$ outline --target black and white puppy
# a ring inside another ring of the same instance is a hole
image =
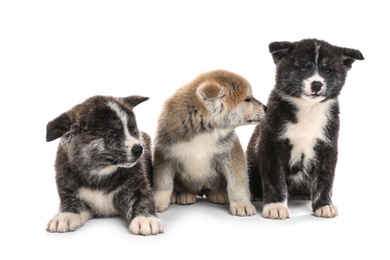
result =
[[[60,213],[54,216],[47,225],[47,231],[54,232],[61,232],[74,231],[91,218],[98,217],[121,216],[130,223],[129,228],[133,234],[149,235],[163,232],[162,222],[155,215],[155,205],[150,184],[153,170],[151,160],[150,145],[151,141],[148,135],[138,130],[133,109],[136,105],[147,100],[147,97],[133,96],[122,98],[117,98],[105,96],[95,96],[74,107],[47,124],[47,130],[46,141],[52,141],[61,137],[57,153],[55,165],[57,186],[60,199]]]
[[[289,218],[291,214],[287,206],[287,197],[299,199],[311,199],[313,211],[317,217],[334,217],[338,215],[337,207],[332,203],[332,189],[337,159],[337,144],[339,128],[339,106],[338,97],[345,81],[347,73],[355,60],[364,60],[363,55],[358,50],[334,46],[324,41],[313,39],[308,39],[297,42],[272,42],[269,46],[269,50],[276,65],[276,84],[270,95],[265,121],[257,126],[251,138],[247,151],[247,158],[251,192],[254,197],[262,198],[264,202],[263,217],[277,219]]]

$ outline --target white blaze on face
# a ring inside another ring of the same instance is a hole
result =
[[[306,100],[312,102],[317,102],[321,101],[325,99],[325,97],[321,95],[319,96],[318,94],[325,92],[327,87],[324,78],[319,75],[318,70],[319,51],[321,46],[319,43],[315,42],[315,74],[308,78],[303,81],[304,93],[302,97]],[[316,81],[322,83],[322,85],[321,90],[316,93],[312,91],[312,83]]]
[[[126,112],[121,109],[115,102],[110,101],[106,104],[117,114],[118,117],[121,121],[123,125],[124,135],[125,136],[124,141],[124,146],[126,149],[127,154],[130,159],[131,155],[132,157],[131,150],[134,145],[140,145],[140,143],[137,139],[130,135],[127,125],[128,125],[128,118]],[[136,163],[135,161],[134,163],[123,165],[125,167],[130,167],[134,166]]]

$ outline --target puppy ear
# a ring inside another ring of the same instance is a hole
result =
[[[139,104],[149,99],[149,97],[138,96],[134,95],[135,96],[124,97],[126,98],[120,98],[120,100],[124,101],[126,104],[130,106],[130,108],[133,108]]]
[[[343,48],[342,50],[344,57],[344,65],[349,69],[351,68],[354,61],[357,60],[364,60],[364,58],[362,54],[359,50],[347,48]]]
[[[293,48],[293,43],[289,42],[273,42],[269,44],[269,51],[271,54],[273,58],[275,64],[277,64],[281,61],[283,57],[287,56],[289,53]]]
[[[46,127],[46,141],[49,142],[54,140],[62,136],[69,131],[72,125],[72,121],[69,115],[69,112],[65,112],[53,120],[48,123]]]
[[[212,102],[225,96],[225,94],[224,90],[222,86],[215,82],[204,82],[198,87],[196,92],[199,99],[203,102]]]

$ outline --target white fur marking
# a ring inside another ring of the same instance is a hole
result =
[[[80,188],[78,194],[78,198],[84,201],[97,213],[104,216],[113,216],[118,214],[117,210],[114,205],[113,202],[113,197],[115,193],[116,192],[112,192],[107,194],[101,191],[89,189],[87,188]]]
[[[303,81],[304,91],[305,92],[302,97],[308,101],[313,102],[318,102],[323,100],[326,98],[323,96],[310,96],[314,94],[314,93],[311,88],[312,82],[317,81],[321,82],[323,84],[320,92],[318,93],[325,92],[326,90],[326,84],[324,78],[319,75],[317,70],[314,75],[309,78],[308,78]]]
[[[305,169],[313,159],[314,161],[315,159],[314,145],[315,147],[317,140],[319,140],[330,143],[325,134],[325,128],[328,122],[328,117],[330,108],[335,101],[334,100],[330,100],[323,103],[317,103],[307,102],[306,100],[295,98],[290,98],[291,102],[297,106],[297,124],[290,122],[286,124],[284,132],[280,137],[282,139],[288,139],[293,146],[291,151],[290,160],[290,166],[300,163],[303,153],[304,155],[303,165]]]
[[[291,218],[291,214],[288,208],[287,207],[287,202],[280,202],[278,203],[273,203],[265,204],[263,210],[263,215],[265,218],[278,219],[282,219]]]
[[[144,236],[151,235],[156,235],[159,233],[164,233],[162,221],[159,219],[153,216],[149,217],[141,216],[136,216],[131,222],[129,226],[129,230],[130,230],[132,234],[137,235],[146,235]]]
[[[319,43],[315,42],[315,63],[316,67],[318,67],[319,51],[319,50],[321,46]]]
[[[52,232],[61,232],[61,233],[70,231],[74,231],[78,228],[82,226],[87,220],[91,218],[90,214],[89,213],[85,211],[78,214],[66,212],[64,213],[60,213],[56,215],[48,222],[46,230]]]
[[[138,140],[131,136],[128,130],[127,123],[128,125],[128,121],[127,114],[114,102],[111,101],[106,104],[117,114],[123,125],[124,133],[126,138],[125,139],[125,144],[124,142],[125,147],[132,147],[135,145],[140,144],[140,142]],[[131,149],[128,149],[128,154],[130,157],[131,151]]]
[[[217,145],[218,140],[224,137],[229,134],[232,130],[215,130],[210,133],[202,134],[195,136],[191,141],[175,143],[170,148],[170,152],[171,156],[176,158],[180,160],[184,166],[184,172],[182,172],[184,178],[195,180],[202,182],[206,181],[210,176],[210,162],[212,158],[215,154],[226,152],[232,149],[232,147],[223,147],[221,150],[221,147]]]
[[[113,173],[118,169],[118,166],[114,165],[111,165],[104,167],[97,170],[92,170],[91,173],[94,174],[103,176],[112,174]]]

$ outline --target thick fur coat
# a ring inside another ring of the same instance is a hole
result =
[[[237,126],[259,122],[264,117],[265,107],[253,97],[251,87],[247,80],[241,76],[225,70],[205,72],[186,85],[176,91],[174,95],[165,102],[158,123],[154,152],[154,183],[156,206],[159,212],[165,211],[170,203],[187,204],[195,203],[197,195],[206,195],[211,202],[223,204],[230,203],[230,212],[234,215],[246,216],[255,214],[255,209],[250,201],[249,188],[245,156],[237,135],[234,130]]]
[[[163,231],[162,223],[155,215],[155,207],[150,183],[152,176],[152,167],[150,146],[151,141],[148,135],[138,130],[133,109],[137,105],[149,98],[137,96],[132,96],[125,98],[116,98],[104,96],[95,96],[76,106],[48,123],[46,141],[52,141],[61,137],[57,153],[55,165],[57,186],[60,199],[60,213],[54,216],[47,225],[47,230],[51,232],[62,232],[73,231],[84,224],[88,219],[95,217],[121,216],[130,224],[129,228],[132,233],[145,235],[156,234]]]
[[[324,41],[313,39],[308,39],[297,42],[274,42],[269,45],[270,52],[276,65],[276,84],[269,98],[268,109],[264,122],[257,126],[251,138],[247,151],[248,168],[250,180],[250,189],[253,196],[264,200],[263,216],[267,218],[282,219],[290,217],[290,212],[287,207],[287,198],[306,199],[311,199],[313,211],[317,217],[334,217],[338,215],[338,211],[331,198],[337,158],[337,145],[339,129],[339,104],[338,97],[343,86],[348,72],[355,60],[364,60],[363,56],[358,50],[334,46]]]

